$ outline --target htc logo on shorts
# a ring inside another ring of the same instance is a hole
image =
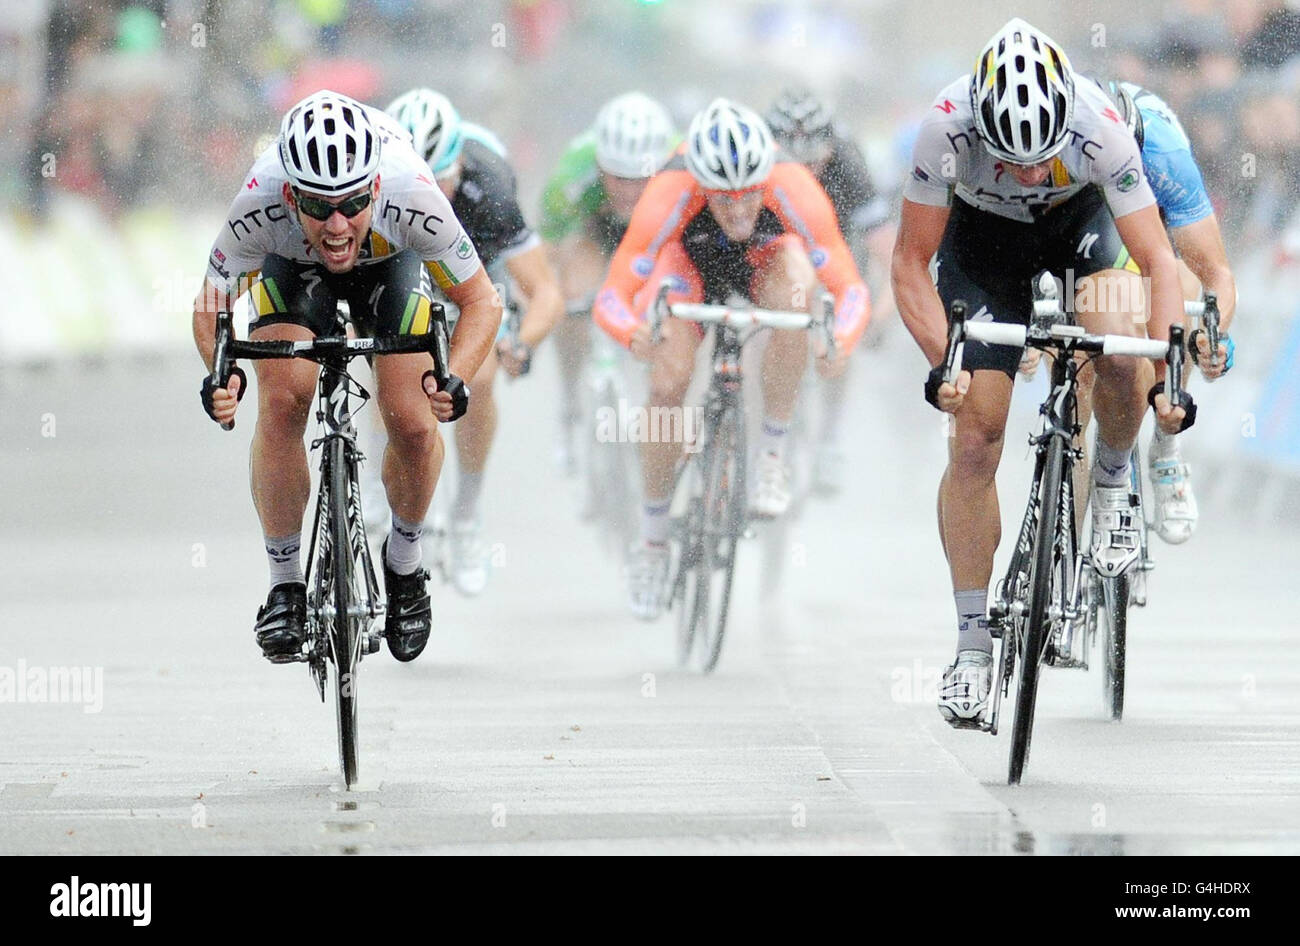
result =
[[[78,875],[72,875],[70,884],[58,883],[49,888],[51,895],[50,914],[55,917],[130,917],[134,926],[149,926],[151,919],[151,883],[80,883]]]

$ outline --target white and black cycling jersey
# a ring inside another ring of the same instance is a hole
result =
[[[518,202],[516,180],[511,167],[500,153],[477,140],[467,137],[463,145],[461,180],[451,204],[475,245],[485,267],[489,269],[539,245],[541,240],[526,222]]]
[[[382,139],[379,197],[372,207],[371,230],[360,251],[360,267],[410,248],[418,253],[440,288],[457,284],[471,277],[481,266],[477,252],[423,159],[412,147],[409,134],[381,110],[366,106],[366,113]],[[268,253],[299,262],[318,263],[293,212],[284,201],[283,186],[287,180],[275,142],[258,157],[228,211],[227,218],[211,250],[206,277],[223,291],[241,291],[249,287],[243,278],[260,270]]]
[[[1051,161],[1051,174],[1041,186],[1026,188],[984,146],[977,133],[970,100],[970,75],[958,79],[941,91],[922,123],[914,148],[913,165],[902,196],[920,205],[947,206],[953,194],[975,208],[1017,221],[1033,222],[1092,184],[1100,187],[1116,219],[1155,203],[1155,198],[1146,178],[1138,145],[1104,92],[1090,82],[1078,80],[1066,145]]]

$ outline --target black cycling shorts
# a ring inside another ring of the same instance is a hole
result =
[[[955,298],[967,301],[967,319],[1028,325],[1032,309],[1032,280],[1045,269],[1070,286],[1067,271],[1073,271],[1074,280],[1107,269],[1134,269],[1100,189],[1090,186],[1032,223],[1017,221],[977,209],[956,196],[937,257],[937,289],[946,309]],[[972,372],[983,369],[999,370],[1014,378],[1022,354],[1018,348],[969,342],[964,347],[963,368]],[[1068,308],[1074,300],[1062,300]]]
[[[588,217],[585,227],[585,235],[608,258],[614,254],[626,233],[628,222],[620,220],[611,212],[600,211]]]
[[[373,262],[363,262],[344,274],[333,274],[320,264],[294,261],[272,253],[265,257],[258,282],[250,289],[256,317],[249,325],[250,331],[270,325],[286,323],[304,326],[318,336],[334,334],[338,299],[347,300],[355,331],[361,336],[423,334],[430,330],[430,319],[440,310],[432,308],[432,280],[418,253],[409,249]]]

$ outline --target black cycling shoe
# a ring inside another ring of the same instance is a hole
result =
[[[306,587],[304,583],[282,583],[271,589],[266,604],[259,609],[255,626],[255,636],[266,658],[274,663],[294,662],[299,656],[306,638]]]
[[[417,658],[425,647],[431,633],[431,600],[427,590],[429,573],[421,567],[409,575],[398,575],[391,570],[386,558],[387,544],[386,540],[381,551],[387,600],[385,634],[391,654],[399,661],[406,662]]]

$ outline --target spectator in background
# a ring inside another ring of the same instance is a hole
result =
[[[1300,12],[1289,8],[1282,0],[1234,0],[1226,5],[1228,21],[1239,39],[1241,64],[1248,69],[1276,70],[1300,51]]]

